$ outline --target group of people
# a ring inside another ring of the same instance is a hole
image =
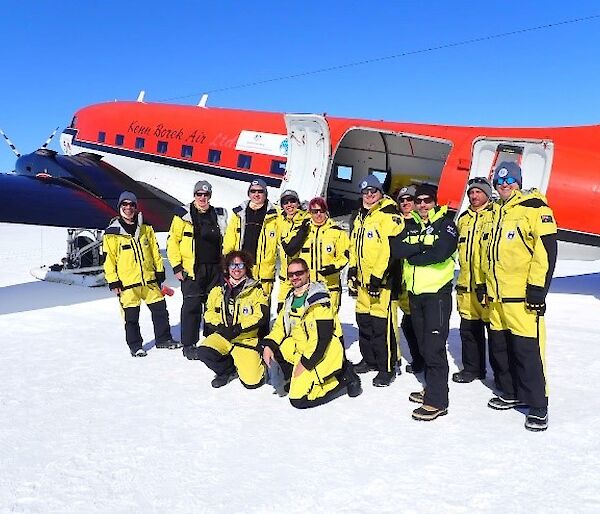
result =
[[[447,206],[438,205],[436,187],[426,184],[404,186],[395,200],[386,194],[378,178],[369,174],[359,184],[360,206],[351,219],[350,233],[330,217],[326,199],[319,197],[311,199],[305,211],[295,190],[284,190],[276,207],[269,201],[266,183],[258,178],[249,184],[247,201],[234,208],[230,220],[225,209],[211,206],[212,184],[203,180],[194,185],[194,201],[175,212],[167,241],[167,256],[182,290],[181,343],[173,340],[161,287],[166,275],[152,228],[144,223],[134,195],[125,191],[119,199],[119,212],[104,236],[105,270],[110,289],[117,293],[124,314],[126,339],[133,357],[145,356],[138,322],[140,301],[144,300],[151,310],[157,348],[182,348],[186,358],[201,361],[216,373],[211,386],[220,388],[236,378],[249,390],[267,383],[299,409],[321,405],[341,395],[358,396],[363,391],[359,374],[377,371],[372,382],[375,387],[388,387],[402,371],[398,328],[402,329],[412,358],[405,371],[424,374],[424,390],[411,393],[408,400],[420,404],[411,417],[426,422],[447,414],[449,369],[446,349],[457,253],[460,270],[456,284],[464,369],[451,376],[455,382],[466,383],[486,377],[486,331],[497,393],[488,403],[489,408],[501,410],[528,405],[525,427],[536,432],[548,428],[544,350],[545,344],[544,318],[545,302],[556,258],[556,222],[541,193],[522,191],[521,169],[515,162],[503,162],[495,168],[492,184],[484,176],[470,179],[467,188],[469,206],[455,224]],[[347,265],[348,294],[355,299],[361,361],[354,366],[346,357],[339,315],[342,287],[342,272]],[[271,324],[271,294],[279,267],[278,317]],[[495,188],[500,200],[491,198]],[[398,309],[403,313],[399,328]]]

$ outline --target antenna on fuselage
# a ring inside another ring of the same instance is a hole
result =
[[[12,142],[0,128],[0,132],[4,138],[8,145],[16,156],[21,158],[21,154],[20,153]]]
[[[206,104],[208,99],[208,94],[203,94],[198,104],[196,105],[199,107],[206,108]]]
[[[145,92],[144,90],[141,90],[137,98],[137,102],[144,102]]]
[[[46,141],[40,148],[43,149],[47,148],[47,147],[55,135],[59,128],[58,125]]]

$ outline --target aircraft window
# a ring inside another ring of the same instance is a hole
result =
[[[374,175],[380,182],[383,186],[385,184],[389,174],[387,171],[375,169],[369,169],[369,174]]]
[[[271,163],[271,168],[270,170],[272,174],[279,175],[284,175],[286,170],[286,161],[272,160]]]
[[[187,158],[191,158],[193,153],[193,147],[191,146],[186,145],[182,145],[181,152],[181,157]]]
[[[208,154],[208,162],[215,163],[216,163],[220,162],[221,156],[221,150],[209,149]]]
[[[339,164],[335,164],[335,174],[334,176],[336,180],[344,182],[352,182],[353,168],[352,166],[343,165]]]
[[[208,162],[215,163],[216,163],[220,162],[221,156],[221,150],[209,149],[208,154]]]
[[[237,167],[240,168],[246,169],[250,169],[252,157],[248,155],[242,154],[241,153],[238,157]]]
[[[98,134],[98,142],[104,143],[106,139],[106,133],[101,131]]]
[[[137,137],[135,141],[135,148],[138,149],[144,149],[145,143],[145,139],[140,137]]]
[[[124,135],[118,134],[115,137],[115,144],[118,146],[122,146],[124,143]]]
[[[163,141],[158,141],[157,146],[157,152],[163,154],[167,152],[168,144],[167,142]]]

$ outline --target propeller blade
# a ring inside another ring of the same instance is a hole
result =
[[[21,158],[21,154],[20,153],[12,142],[0,128],[0,132],[4,138],[8,145],[16,156]]]
[[[40,148],[42,149],[47,148],[47,147],[58,130],[59,129],[58,125],[46,141]]]

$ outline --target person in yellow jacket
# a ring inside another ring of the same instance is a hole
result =
[[[212,184],[202,179],[194,185],[194,199],[187,207],[180,207],[176,210],[171,224],[167,241],[167,256],[172,267],[176,278],[180,281],[183,300],[181,311],[181,341],[183,345],[183,352],[186,357],[191,349],[197,344],[201,325],[208,295],[212,288],[222,280],[222,257],[223,237],[227,223],[227,213],[225,209],[211,206]],[[205,330],[205,336],[209,333]]]
[[[485,226],[489,225],[495,213],[499,207],[492,199],[492,185],[486,177],[474,177],[468,181],[467,190],[469,206],[457,219],[457,226],[459,235],[458,244],[458,254],[459,272],[456,285],[457,306],[461,320],[459,329],[461,340],[463,369],[453,374],[452,381],[459,383],[469,383],[478,379],[483,380],[486,376],[486,326],[489,326],[489,314],[487,306],[483,306],[477,299],[476,289],[481,263],[481,237]],[[492,368],[496,369],[492,354],[491,359]]]
[[[270,298],[275,276],[277,256],[278,236],[277,213],[276,208],[267,199],[268,192],[266,182],[261,179],[254,179],[250,184],[248,191],[249,199],[233,209],[233,214],[228,224],[223,243],[223,251],[224,255],[234,251],[243,250],[250,254],[254,261],[253,276],[255,280],[259,281],[267,297]]]
[[[485,283],[481,282],[478,289],[481,300],[489,302],[490,316],[490,352],[494,354],[499,367],[497,374],[501,394],[487,402],[490,408],[504,410],[523,405],[530,406],[524,427],[532,431],[544,431],[548,425],[548,404],[545,368],[545,346],[546,340],[544,316],[546,308],[545,301],[555,267],[557,251],[557,227],[553,212],[547,204],[545,197],[535,190],[527,194],[522,192],[522,175],[520,166],[513,162],[501,162],[494,171],[493,184],[501,199],[501,206],[494,218],[489,230],[484,233],[488,243],[483,246],[483,259]]]
[[[353,397],[358,396],[362,391],[359,377],[354,372],[350,363],[345,360],[341,326],[338,318],[332,313],[329,293],[323,284],[310,281],[307,263],[300,257],[291,261],[287,269],[287,275],[293,286],[268,336],[261,341],[264,361],[269,368],[281,367],[285,376],[289,381],[289,397],[291,405],[300,409],[313,407],[324,404],[345,393]]]
[[[279,287],[277,309],[278,313],[282,307],[284,301],[292,287],[286,276],[287,265],[293,258],[298,257],[298,253],[288,255],[284,249],[285,242],[295,234],[304,220],[308,219],[308,214],[301,206],[298,194],[292,190],[285,190],[280,197],[280,201],[281,211],[277,217],[279,258]]]
[[[340,306],[341,296],[341,272],[348,262],[349,258],[349,237],[344,228],[331,220],[326,200],[320,196],[311,200],[308,206],[310,217],[283,245],[285,250],[290,255],[299,255],[307,262],[310,272],[310,281],[321,281],[327,288],[330,294],[333,314],[337,315]]]
[[[356,373],[365,373],[369,371],[379,371],[373,380],[373,385],[377,387],[389,386],[395,380],[398,357],[397,293],[392,291],[393,281],[390,275],[390,247],[389,238],[398,235],[404,227],[404,220],[398,212],[396,202],[383,194],[383,187],[375,175],[368,175],[359,184],[362,202],[362,206],[354,220],[351,233],[348,278],[348,287],[350,295],[356,295],[356,316],[359,332],[359,345],[363,360],[355,366]]]
[[[143,348],[139,322],[140,306],[142,300],[147,304],[151,314],[157,348],[175,349],[182,345],[173,339],[170,331],[169,318],[165,300],[161,292],[161,285],[165,278],[164,266],[154,232],[151,226],[143,223],[142,213],[138,211],[138,200],[133,193],[126,191],[120,195],[118,202],[119,216],[113,219],[103,236],[103,252],[105,256],[104,273],[110,289],[118,296],[124,317],[126,341],[133,357],[143,357],[148,355]]]
[[[423,405],[413,411],[412,417],[417,420],[430,421],[448,413],[448,378],[449,370],[446,349],[446,342],[449,332],[449,322],[452,306],[452,286],[454,275],[454,256],[457,246],[457,230],[446,206],[437,206],[437,190],[433,185],[421,184],[416,188],[415,197],[416,212],[413,212],[415,223],[407,224],[405,230],[391,242],[393,259],[404,259],[403,270],[406,285],[409,295],[410,311],[420,352],[423,357],[425,366],[425,390],[409,394],[409,400]]]
[[[217,374],[210,384],[215,388],[222,387],[239,376],[241,383],[248,389],[257,388],[264,384],[265,372],[262,356],[257,347],[259,329],[268,321],[267,300],[261,287],[252,277],[252,257],[244,251],[233,251],[226,255],[224,261],[224,282],[214,287],[209,294],[205,316],[205,321],[211,332],[198,347],[192,349],[199,360]]]

